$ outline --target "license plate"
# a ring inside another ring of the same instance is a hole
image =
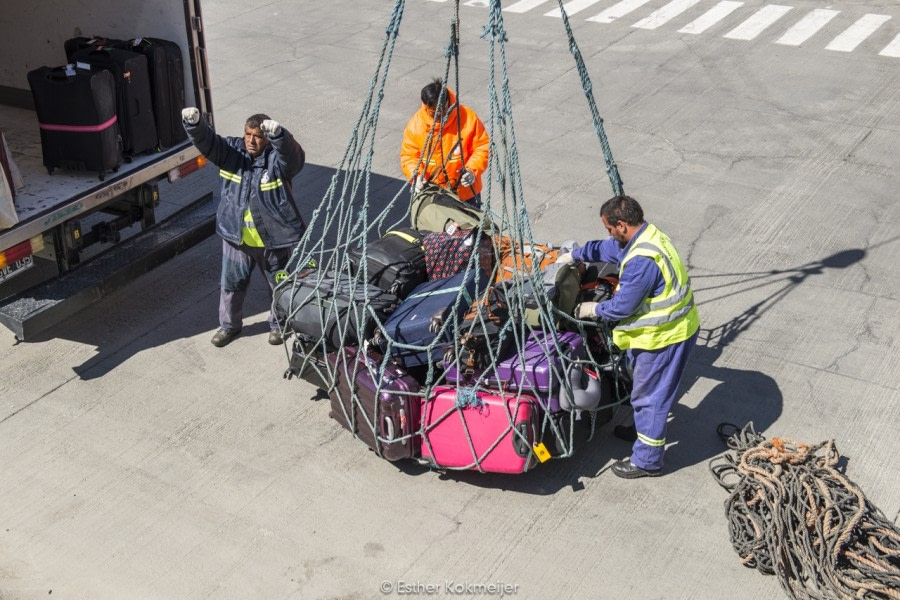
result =
[[[33,256],[29,255],[17,260],[13,263],[6,266],[0,269],[0,282],[5,281],[17,275],[22,273],[33,266],[34,264]]]

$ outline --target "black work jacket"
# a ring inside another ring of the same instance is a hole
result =
[[[304,150],[284,126],[278,136],[269,138],[271,144],[256,158],[249,156],[242,137],[224,137],[217,135],[202,117],[197,125],[183,124],[188,136],[201,153],[213,164],[219,168],[222,181],[221,197],[217,212],[217,233],[224,239],[236,245],[241,243],[244,224],[244,211],[249,208],[255,226],[266,248],[280,248],[295,245],[301,238],[305,225],[292,192],[292,180],[301,170],[305,161]]]

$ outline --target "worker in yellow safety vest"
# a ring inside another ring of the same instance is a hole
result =
[[[699,318],[686,268],[669,238],[655,226],[645,222],[642,207],[630,196],[616,196],[604,203],[600,211],[602,223],[610,235],[609,239],[593,241],[558,257],[557,262],[606,262],[618,264],[619,286],[611,299],[600,303],[587,302],[577,305],[575,315],[581,319],[601,319],[615,324],[612,334],[614,344],[626,352],[628,362],[633,369],[633,388],[630,401],[634,411],[634,443],[631,456],[612,464],[613,473],[626,479],[659,475],[662,471],[668,415],[675,402],[679,384],[699,329]]]

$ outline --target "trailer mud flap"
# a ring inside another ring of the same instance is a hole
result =
[[[213,199],[214,194],[210,193],[157,224],[80,265],[62,276],[34,287],[0,302],[0,322],[11,330],[19,340],[24,341],[86,307],[140,275],[156,267],[214,234],[216,204]]]

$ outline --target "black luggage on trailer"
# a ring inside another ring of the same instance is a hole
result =
[[[99,49],[103,47],[114,47],[119,46],[124,42],[122,40],[97,36],[92,36],[88,37],[80,36],[65,40],[64,45],[64,49],[68,63],[74,63],[74,54],[78,51],[88,48],[93,49]]]
[[[117,111],[123,143],[123,151],[127,158],[157,147],[158,139],[153,110],[147,59],[144,55],[126,50],[108,47],[99,48],[87,47],[73,53],[76,69],[88,64],[91,69],[104,69],[110,71],[115,79],[117,94]]]
[[[28,73],[27,78],[31,88],[39,124],[44,164],[50,173],[56,168],[96,171],[102,180],[107,172],[117,169],[122,160],[122,144],[117,121],[115,85],[112,74],[107,71],[89,71],[78,69],[41,67]]]
[[[185,107],[184,68],[181,48],[174,42],[157,38],[140,37],[120,43],[119,47],[147,56],[154,112],[160,147],[165,148],[170,147],[186,139],[186,134],[181,119],[181,111]]]

